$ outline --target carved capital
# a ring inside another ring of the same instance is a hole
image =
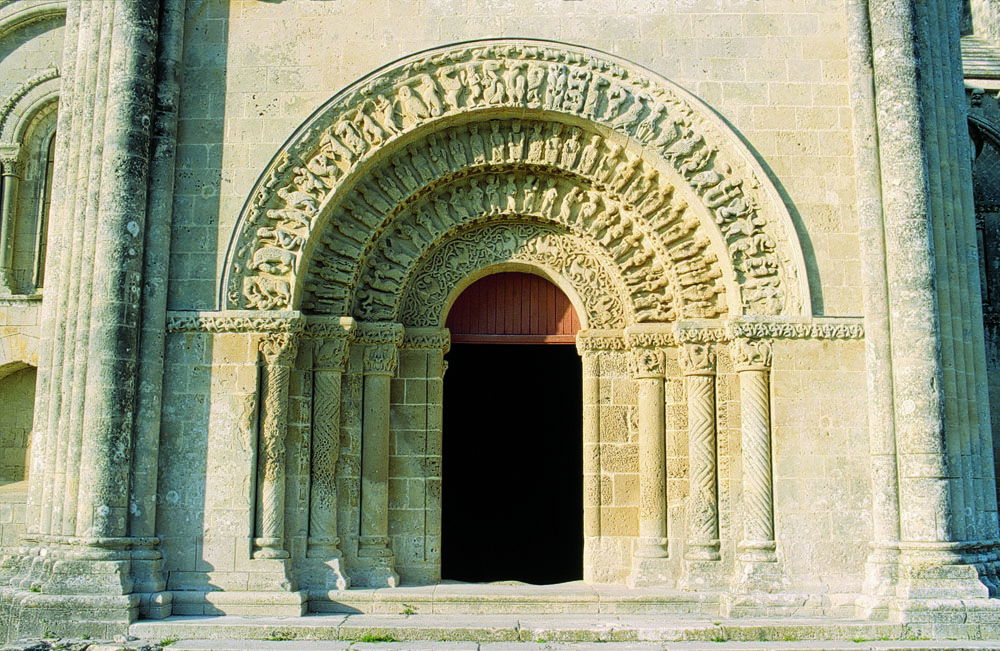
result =
[[[772,341],[765,339],[758,340],[750,339],[738,339],[731,343],[731,348],[736,371],[765,370],[770,370],[772,359]]]
[[[592,331],[584,330],[577,333],[576,344],[578,352],[582,355],[590,352],[623,351],[627,349],[626,339],[622,333],[613,331]]]
[[[287,333],[273,333],[262,338],[259,345],[260,352],[266,364],[270,366],[282,366],[289,367],[293,365],[297,351],[298,337]]]
[[[663,350],[641,348],[634,351],[633,366],[633,373],[636,378],[662,378],[665,374],[665,356]]]
[[[691,343],[685,343],[680,348],[680,352],[679,359],[682,371],[686,375],[714,375],[716,372],[716,353],[713,346],[707,344]]]
[[[332,339],[319,339],[315,341],[314,348],[314,368],[318,370],[326,370],[343,371],[345,363],[348,346],[345,338],[334,338]]]
[[[441,351],[442,355],[450,350],[451,341],[450,332],[444,328],[407,328],[402,341],[401,347],[405,349],[420,350],[430,350]]]
[[[336,339],[346,337],[353,333],[355,328],[355,320],[351,317],[322,317],[310,316],[306,321],[303,327],[303,336],[308,338],[319,339]]]
[[[394,375],[398,365],[399,355],[399,350],[397,346],[392,344],[376,344],[366,346],[364,353],[364,373],[367,375]]]
[[[0,149],[0,166],[2,166],[2,176],[19,176],[21,166],[19,154],[17,149]]]
[[[360,344],[393,344],[397,346],[402,342],[404,330],[402,324],[391,322],[362,322],[358,321],[356,326],[355,333],[355,341]]]

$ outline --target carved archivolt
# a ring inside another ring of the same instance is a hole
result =
[[[409,235],[420,217],[445,229],[438,203],[462,204],[462,213],[479,199],[484,213],[542,217],[594,238],[618,260],[645,271],[645,281],[665,283],[655,307],[665,312],[656,318],[630,317],[637,321],[744,314],[802,314],[808,303],[801,259],[789,217],[756,163],[717,117],[687,93],[625,62],[570,46],[528,41],[498,41],[445,48],[400,62],[339,94],[297,133],[268,169],[244,210],[230,249],[220,303],[225,307],[273,310],[301,306],[306,310],[343,314],[358,306],[355,287],[368,291],[386,279],[360,275],[410,273],[368,261],[394,246],[392,232]],[[680,277],[691,264],[705,271],[694,284],[685,284]],[[446,191],[463,178],[468,196]],[[415,261],[421,253],[412,246],[409,259]],[[412,236],[432,238],[428,228]]]
[[[0,105],[0,144],[16,144],[20,142],[27,122],[42,108],[56,101],[60,85],[59,72],[56,68],[48,68],[19,84],[10,95],[6,97]]]
[[[487,222],[462,231],[435,248],[419,265],[402,298],[398,319],[407,326],[424,327],[439,326],[455,287],[464,279],[479,270],[506,263],[524,263],[544,270],[553,277],[562,278],[579,293],[588,326],[608,329],[625,327],[625,301],[615,291],[616,283],[597,253],[586,241],[552,225],[525,222],[492,224]]]

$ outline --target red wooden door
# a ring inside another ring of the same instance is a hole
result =
[[[487,276],[470,285],[457,299],[449,312],[446,325],[450,329],[453,343],[525,343],[570,344],[575,342],[575,336],[580,327],[579,319],[567,296],[555,285],[543,278],[527,273],[506,272]]]

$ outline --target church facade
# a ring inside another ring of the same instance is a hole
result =
[[[1000,406],[994,281],[1000,224],[1000,23],[988,2],[845,0],[614,1],[610,0],[427,0],[402,4],[378,0],[0,0],[0,490],[0,635],[10,639],[46,632],[115,635],[133,621],[181,615],[374,611],[407,587],[522,581],[524,586],[577,581],[619,596],[616,607],[728,617],[854,618],[912,624],[930,635],[996,636],[1000,587],[994,423]]]

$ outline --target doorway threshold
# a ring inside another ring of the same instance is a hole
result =
[[[309,611],[319,613],[421,614],[602,614],[653,614],[718,615],[720,607],[720,592],[694,592],[663,588],[630,588],[624,585],[590,584],[580,581],[546,585],[535,585],[512,581],[500,581],[489,583],[443,582],[439,584],[376,589],[354,588],[345,591],[309,592]]]

